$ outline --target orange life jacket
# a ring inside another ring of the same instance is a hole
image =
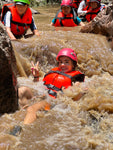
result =
[[[11,11],[12,16],[11,21],[11,30],[14,35],[24,35],[28,28],[30,28],[30,26],[32,22],[32,13],[29,7],[28,9],[27,9],[23,17],[21,18],[17,12],[16,8],[13,2],[11,5],[11,3],[9,4],[5,4],[3,7],[1,17],[1,21],[3,22],[5,14],[8,12],[6,11]]]
[[[72,2],[72,6],[76,9],[78,9],[79,5],[82,0],[73,0]]]
[[[57,13],[55,17],[55,21],[54,26],[57,27],[61,26],[70,27],[77,26],[77,18],[75,13],[73,9],[72,8],[72,12],[68,15],[65,16],[62,12],[61,8]]]
[[[72,85],[72,82],[77,82],[75,81],[83,82],[84,80],[84,76],[85,78],[84,74],[80,73],[82,72],[77,71],[73,71],[68,73],[64,73],[60,71],[58,67],[54,68],[45,75],[43,80],[44,82],[44,86],[45,84],[48,89],[48,91],[49,95],[53,95],[51,96],[56,97],[57,95],[57,91],[62,91],[62,87],[67,88]]]
[[[97,8],[92,10],[91,9],[87,11],[86,15],[85,16],[86,20],[89,22],[95,18],[100,11],[100,7]]]

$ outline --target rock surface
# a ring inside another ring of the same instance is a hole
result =
[[[40,14],[40,12],[38,12],[38,11],[33,9],[33,8],[30,7],[30,8],[32,12],[32,14]]]
[[[80,32],[85,33],[91,33],[100,34],[104,35],[108,37],[109,38],[107,39],[112,41],[113,37],[113,5],[112,3],[109,7],[109,4],[107,8],[106,6],[106,9],[98,14],[92,21],[84,26],[80,31]]]
[[[16,61],[14,51],[13,51],[11,43],[4,29],[4,27],[1,22],[0,25],[0,80],[1,78],[0,85],[0,113],[8,113],[16,111],[18,108],[17,91],[17,83],[16,74],[17,70],[16,67]]]

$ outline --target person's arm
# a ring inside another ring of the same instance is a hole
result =
[[[54,26],[55,20],[55,18],[54,18],[51,23],[51,24],[49,25]]]
[[[39,110],[45,110],[45,107],[49,107],[50,109],[50,104],[45,101],[41,101],[37,103],[36,103],[31,106],[27,108],[27,113],[24,120],[24,124],[28,124],[33,123],[36,119],[37,117],[36,112]]]
[[[14,35],[11,31],[11,16],[12,18],[11,13],[12,12],[8,11],[5,16],[4,19],[4,24],[9,37],[10,37],[11,40],[16,40],[15,36]]]
[[[85,25],[78,16],[77,19],[77,21],[79,26],[85,26]]]
[[[33,62],[31,62],[32,67],[31,68],[32,74],[34,78],[35,79],[32,81],[37,82],[39,81],[39,63],[38,61],[36,65],[35,66]]]
[[[40,35],[35,24],[34,19],[32,16],[32,22],[30,26],[30,28],[34,35],[40,36],[38,35]]]
[[[11,33],[11,28],[10,27],[6,27],[6,32],[7,30],[8,36],[9,36],[11,40],[16,40],[16,39],[12,32]]]
[[[85,24],[81,21],[79,25],[81,26],[85,26]]]
[[[87,12],[86,10],[82,10],[86,7],[85,1],[83,0],[80,4],[77,11],[79,17],[80,16],[84,16]]]

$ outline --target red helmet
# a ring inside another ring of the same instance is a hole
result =
[[[72,7],[72,0],[62,0],[61,5],[62,6],[68,6]]]
[[[57,62],[60,56],[66,56],[72,59],[72,60],[77,62],[77,58],[76,54],[73,49],[67,48],[63,48],[65,49],[61,49],[58,54],[56,58]]]

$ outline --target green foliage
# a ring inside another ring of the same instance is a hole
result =
[[[45,5],[49,3],[51,4],[55,3],[56,4],[61,3],[61,0],[30,0],[30,4],[31,8],[33,5],[35,7],[41,5]]]
[[[39,2],[38,2],[35,0],[30,0],[30,4],[31,8],[33,6],[39,6]]]

